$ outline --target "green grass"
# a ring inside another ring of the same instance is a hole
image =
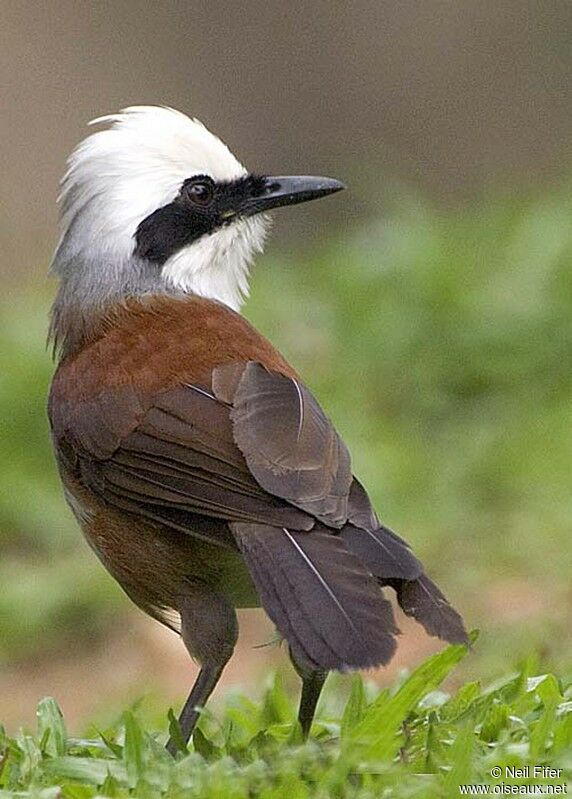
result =
[[[452,797],[460,795],[459,785],[512,783],[516,785],[564,784],[572,778],[572,681],[560,680],[551,673],[537,675],[531,662],[484,689],[476,681],[465,684],[451,697],[440,689],[441,683],[467,651],[457,644],[432,657],[392,689],[376,694],[354,674],[348,699],[342,702],[339,677],[325,692],[309,742],[303,744],[295,720],[295,708],[277,677],[257,705],[242,695],[230,696],[220,719],[205,711],[191,749],[173,761],[163,748],[165,734],[144,730],[132,709],[125,712],[117,725],[81,740],[68,737],[58,705],[51,699],[42,700],[38,708],[38,728],[35,735],[23,733],[12,739],[0,733],[0,798],[21,797],[80,799],[135,796],[144,799],[159,797],[210,799],[274,798],[307,799],[402,797]],[[546,765],[564,770],[558,779],[506,778],[504,769]],[[495,780],[490,774],[493,767],[501,767],[504,777]]]

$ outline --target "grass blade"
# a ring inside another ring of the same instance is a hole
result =
[[[353,730],[350,739],[365,749],[364,754],[368,759],[383,760],[390,760],[397,754],[403,739],[400,729],[407,716],[412,712],[422,697],[439,686],[449,673],[467,653],[467,647],[459,644],[450,646],[441,652],[431,657],[415,670],[392,698],[387,695],[380,701],[374,702],[366,711],[363,719]]]
[[[62,713],[56,701],[50,697],[46,697],[40,701],[37,708],[38,732],[39,739],[43,742],[43,751],[47,754],[53,757],[60,757],[66,754],[67,742],[67,733]]]

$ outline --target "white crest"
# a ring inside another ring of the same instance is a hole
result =
[[[83,264],[100,265],[99,280],[116,279],[126,270],[133,255],[137,226],[149,215],[175,198],[185,180],[194,175],[205,174],[217,181],[237,179],[248,172],[223,143],[199,121],[167,107],[136,106],[125,109],[119,113],[94,120],[93,124],[105,123],[110,126],[89,136],[72,152],[62,184],[60,199],[62,211],[62,237],[54,261],[54,270],[63,276],[71,269],[79,269]],[[164,264],[162,272],[165,283],[182,290],[217,299],[237,309],[248,290],[248,271],[253,255],[262,249],[267,221],[262,216],[232,223],[182,249]]]

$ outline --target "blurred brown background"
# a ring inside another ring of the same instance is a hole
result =
[[[270,254],[295,253],[300,268],[284,273],[293,293],[282,295],[288,313],[297,303],[296,281],[306,279],[305,242],[315,254],[334,230],[349,239],[384,215],[396,196],[424,197],[432,214],[452,219],[473,206],[479,219],[495,198],[555,194],[569,173],[572,112],[572,5],[566,0],[549,2],[410,0],[366,2],[154,2],[55,2],[40,4],[3,0],[0,37],[1,208],[0,271],[12,300],[3,302],[3,352],[9,363],[0,380],[11,437],[2,444],[7,462],[23,464],[7,476],[0,542],[7,586],[0,611],[0,716],[11,728],[32,722],[35,704],[44,694],[55,694],[76,731],[88,718],[109,716],[108,708],[157,689],[177,702],[190,683],[193,668],[178,641],[130,608],[83,544],[63,504],[49,458],[43,404],[50,364],[42,349],[52,285],[45,278],[50,255],[57,238],[55,197],[67,154],[86,133],[87,120],[132,104],[167,104],[199,117],[252,169],[269,172],[329,174],[346,180],[352,187],[333,202],[279,216]],[[506,549],[481,551],[478,539],[462,539],[460,529],[473,530],[437,505],[433,527],[457,543],[443,555],[443,537],[428,545],[421,504],[413,511],[418,495],[436,461],[428,456],[423,479],[406,470],[397,447],[385,440],[376,453],[356,456],[374,483],[380,453],[396,465],[380,483],[395,522],[402,523],[445,582],[475,624],[500,615],[526,638],[528,618],[569,620],[571,601],[564,577],[545,593],[546,576],[526,582],[541,559],[535,530],[516,567],[518,495],[506,490],[485,526],[468,507],[461,512]],[[276,299],[267,275],[246,314],[276,328],[275,339],[309,371],[335,312],[336,298],[325,298],[321,316],[299,316],[294,331],[267,309]],[[227,684],[249,685],[249,678],[284,658],[273,649],[251,649],[272,637],[271,627],[249,613],[239,656],[227,673]],[[369,439],[356,420],[356,432],[342,413],[352,414],[351,397],[339,398],[335,374],[328,375],[319,395],[356,450]],[[394,669],[418,660],[435,645],[419,634],[405,636]],[[403,424],[420,436],[410,444],[413,462],[425,434],[423,409],[415,408]],[[380,328],[371,328],[369,370],[378,369],[380,342],[388,337]],[[454,263],[443,259],[435,274],[458,273],[475,248],[467,245]],[[455,563],[472,559],[475,576],[455,584]],[[423,253],[428,241],[425,221],[406,234]],[[370,423],[389,428],[399,412],[388,404]],[[498,475],[489,469],[483,496],[494,505]],[[506,389],[511,400],[526,393],[516,376]],[[533,463],[523,480],[525,494],[539,476]],[[347,283],[335,289],[346,306],[354,300]],[[379,263],[391,262],[395,252],[379,244]],[[467,471],[465,492],[477,491],[475,473]],[[356,332],[356,352],[365,352],[365,334]],[[432,309],[445,284],[425,300]],[[510,280],[494,296],[511,296]],[[360,287],[365,271],[356,266],[355,286]],[[395,358],[407,369],[409,353]],[[480,575],[492,575],[486,592]],[[447,348],[447,337],[437,339],[436,347]],[[405,298],[395,288],[396,308]],[[436,505],[427,488],[427,507]],[[461,352],[451,372],[467,357]],[[554,559],[564,556],[555,543]],[[381,297],[392,290],[380,284]]]

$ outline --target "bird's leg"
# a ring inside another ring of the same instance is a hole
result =
[[[327,676],[328,672],[318,671],[314,671],[302,677],[302,690],[298,716],[298,720],[301,726],[303,737],[306,740],[310,731],[318,701]]]
[[[234,609],[225,597],[206,584],[193,581],[189,586],[189,591],[181,598],[178,608],[181,618],[181,634],[189,653],[201,663],[201,668],[179,718],[180,727],[185,744],[189,741],[197,722],[200,712],[214,689],[228,661],[232,655],[238,634],[237,618]],[[167,750],[174,756],[179,749],[178,742],[172,737],[167,744]]]
[[[317,704],[324,684],[328,674],[328,671],[314,670],[310,670],[298,664],[290,653],[291,660],[295,669],[302,681],[302,688],[298,716],[298,721],[301,727],[304,740],[308,738],[314,717]]]
[[[217,664],[205,663],[201,668],[197,678],[185,703],[178,720],[184,742],[188,743],[198,720],[201,708],[203,708],[216,685],[226,664]],[[166,746],[167,751],[174,757],[179,750],[179,742],[171,736]]]

